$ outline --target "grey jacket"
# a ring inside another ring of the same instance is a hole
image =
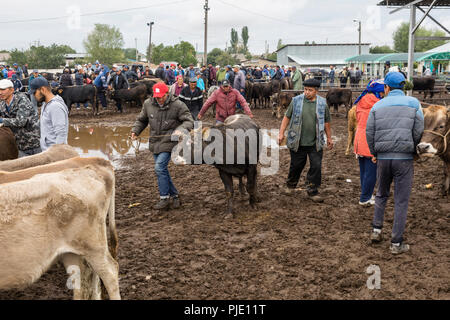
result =
[[[193,117],[185,104],[171,94],[170,93],[163,107],[160,107],[155,98],[150,98],[145,101],[141,112],[136,121],[132,130],[136,135],[140,135],[143,130],[149,125],[150,129],[149,148],[152,153],[157,154],[164,152],[171,152],[178,142],[171,140],[171,135],[176,129],[180,130],[184,129],[189,131],[193,129],[194,123]]]
[[[40,130],[40,143],[42,151],[47,150],[51,145],[58,144],[67,144],[69,126],[68,113],[68,109],[63,99],[58,94],[54,98],[47,103],[44,103],[41,109]]]
[[[380,159],[393,159],[404,160],[413,159],[413,155],[416,151],[416,146],[420,141],[424,128],[424,117],[420,103],[416,98],[405,96],[402,90],[392,90],[388,96],[376,103],[371,110],[367,121],[366,134],[367,141],[371,154]]]
[[[239,91],[243,89],[245,89],[245,76],[244,74],[240,69],[235,75],[234,81],[233,88]]]

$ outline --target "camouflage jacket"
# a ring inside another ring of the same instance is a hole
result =
[[[23,151],[40,147],[40,131],[38,114],[29,100],[24,93],[14,93],[14,97],[8,112],[6,101],[0,100],[0,116],[3,120],[3,126],[8,127],[11,129],[15,136],[18,147],[18,149]]]

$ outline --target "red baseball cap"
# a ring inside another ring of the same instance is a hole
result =
[[[162,83],[158,83],[153,86],[153,97],[158,98],[160,98],[164,96],[169,90],[166,84],[161,82]]]

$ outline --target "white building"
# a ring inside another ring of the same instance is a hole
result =
[[[359,51],[359,43],[343,43],[341,44],[288,44],[277,50],[277,65],[287,65],[291,66],[295,65],[302,68],[313,67],[329,67],[330,65],[337,66],[342,66],[346,65],[346,58],[353,56],[358,55]],[[370,45],[369,43],[361,43],[361,54],[368,54]]]

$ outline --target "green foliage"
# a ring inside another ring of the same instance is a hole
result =
[[[31,46],[27,51],[22,51],[17,49],[13,49],[10,54],[11,54],[10,58],[8,61],[9,64],[17,63],[21,65],[28,63],[31,69],[36,68],[50,69],[54,68],[58,68],[65,65],[65,60],[64,55],[70,53],[77,53],[74,49],[66,45],[61,45],[53,44],[47,47],[43,46]]]
[[[125,59],[135,60],[136,58],[136,49],[134,48],[125,48],[127,49],[123,49],[123,51]]]
[[[89,60],[92,61],[98,60],[103,63],[111,65],[116,62],[122,61],[124,58],[124,53],[122,49],[124,43],[122,34],[118,28],[104,24],[96,24],[94,29],[83,42],[85,48],[89,56]]]
[[[383,45],[385,46],[376,46],[372,47],[369,49],[369,53],[373,54],[388,53],[392,53],[396,52],[387,45]]]
[[[151,63],[158,64],[163,61],[175,61],[182,64],[183,67],[187,67],[190,63],[195,64],[197,63],[195,47],[187,41],[181,41],[180,43],[173,46],[165,46],[162,44],[156,46],[152,44],[152,48]]]
[[[248,53],[248,39],[249,41],[248,27],[246,26],[245,25],[242,29],[241,35],[243,42],[244,53]]]
[[[231,56],[231,54],[218,48],[214,48],[208,55],[208,62],[211,63],[215,66],[216,65],[224,66],[229,65],[233,65],[237,64],[237,60]]]
[[[278,53],[274,52],[270,54],[269,54],[266,59],[274,61],[277,61],[277,54]]]
[[[393,34],[394,44],[394,49],[399,52],[408,52],[409,30],[409,23],[403,22],[397,29]],[[431,49],[441,45],[445,44],[446,40],[415,40],[415,52],[424,52]],[[418,28],[415,34],[416,37],[435,36],[445,36],[445,32],[438,30],[431,30],[423,28]]]
[[[278,42],[277,46],[277,50],[278,50],[284,46],[282,42],[282,39],[279,39]]]
[[[239,37],[237,32],[233,27],[231,30],[231,39],[230,43],[231,47],[231,53],[237,53],[238,49]]]

